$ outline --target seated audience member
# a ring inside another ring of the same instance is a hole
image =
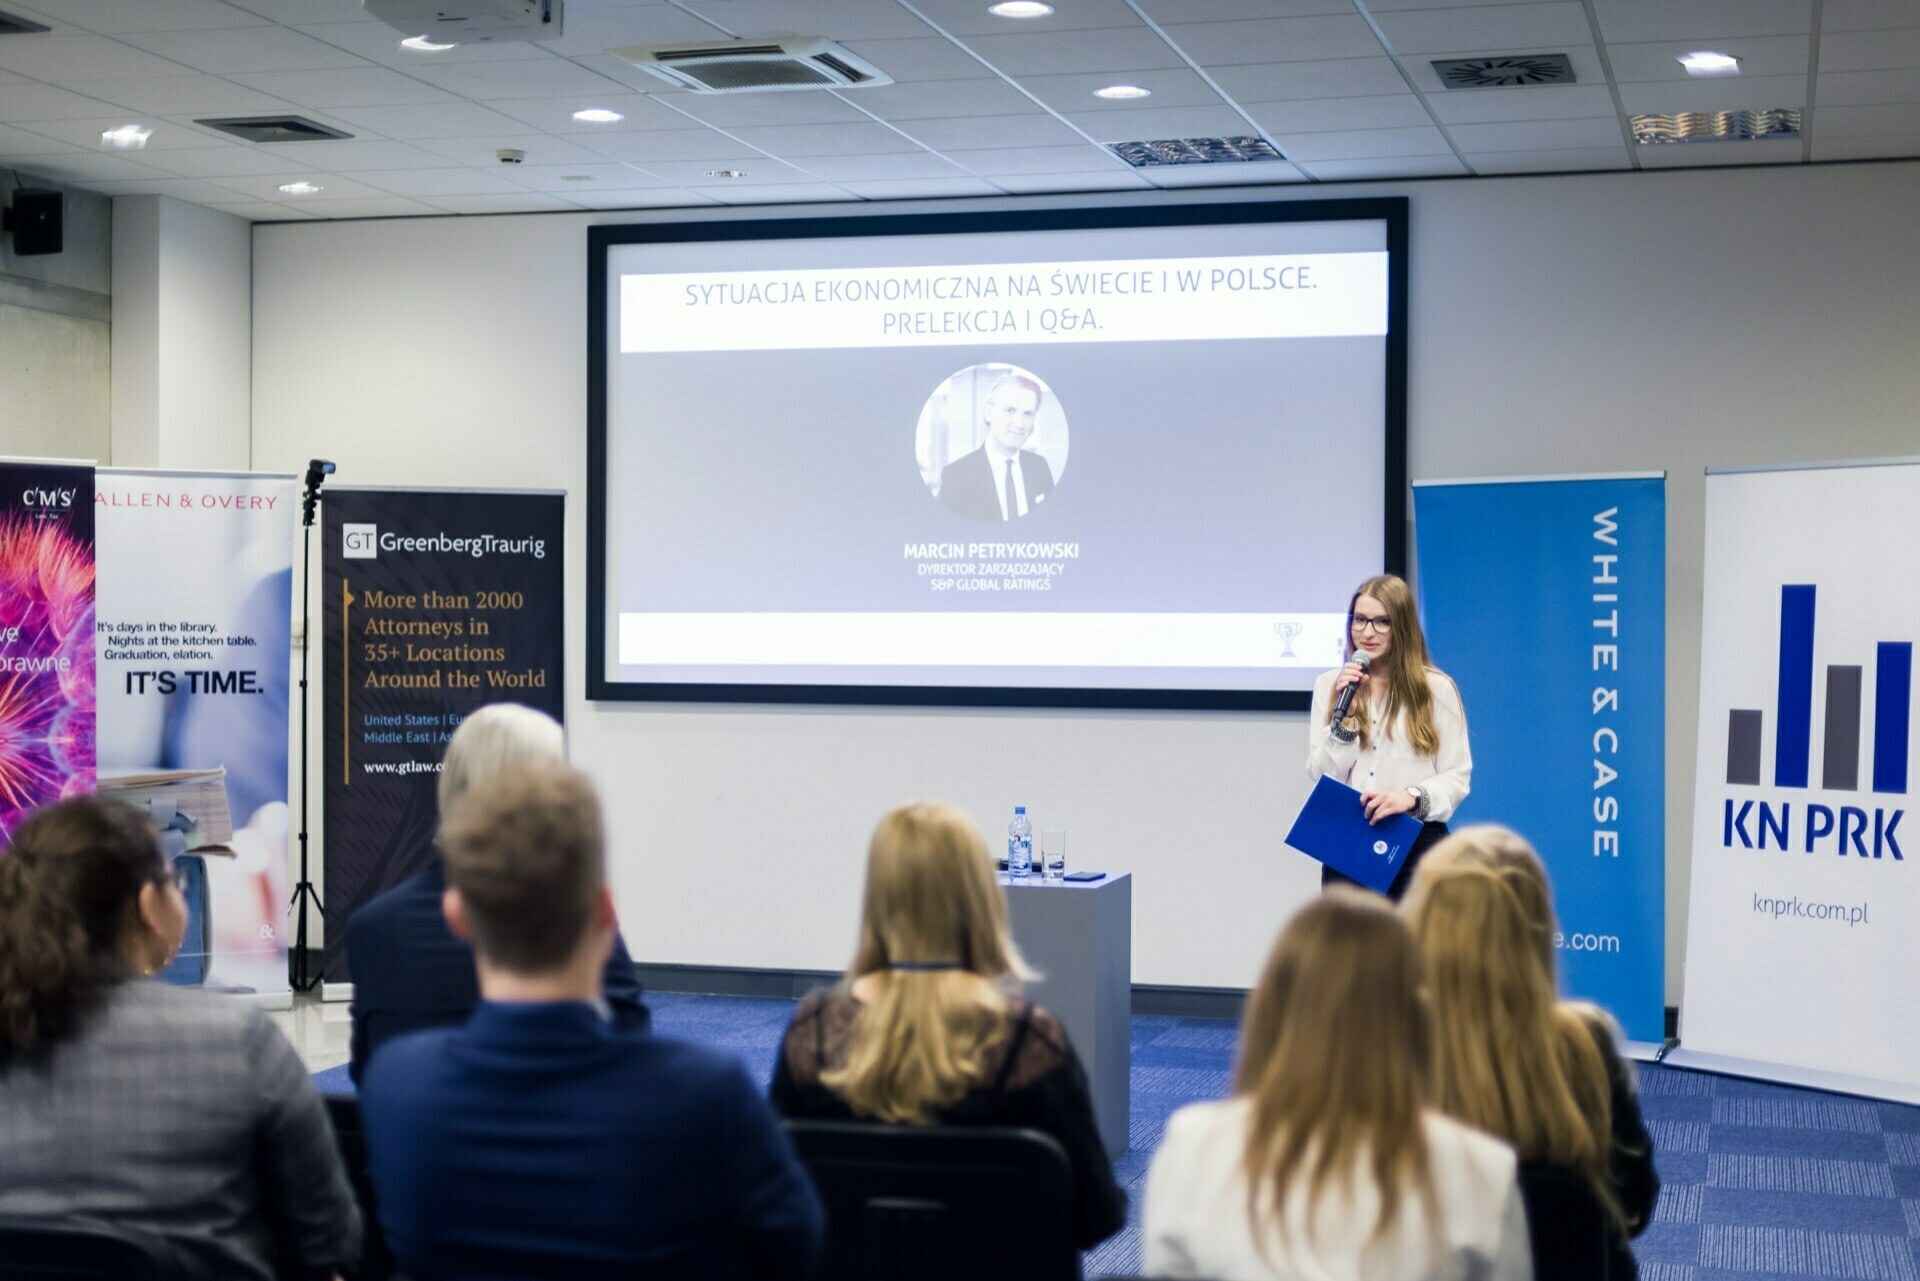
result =
[[[423,869],[355,912],[347,927],[346,947],[353,982],[350,1075],[357,1084],[372,1053],[389,1039],[412,1030],[462,1025],[480,1000],[471,946],[450,934],[440,907],[446,884],[443,860],[435,853]],[[487,788],[503,772],[519,765],[564,763],[564,738],[561,726],[545,714],[517,704],[490,704],[467,716],[450,739],[438,783],[439,812],[444,816],[462,795]],[[603,993],[617,1024],[644,1028],[650,1022],[641,986],[623,941],[617,935],[603,977]]]
[[[369,1063],[363,1090],[363,1116],[380,1221],[395,1259],[416,1280],[509,1278],[805,1278],[817,1260],[825,1232],[819,1200],[783,1133],[746,1071],[734,1059],[610,1022],[602,1004],[602,975],[617,929],[605,880],[599,803],[585,777],[559,765],[511,770],[455,804],[443,825],[447,922],[474,947],[482,1001],[464,1028],[421,1031],[389,1042]]]
[[[1338,887],[1300,911],[1282,933],[1247,1004],[1233,1094],[1225,1101],[1191,1105],[1172,1116],[1149,1170],[1143,1226],[1144,1271],[1155,1276],[1340,1281],[1526,1281],[1533,1271],[1513,1151],[1428,1107],[1432,1039],[1415,942],[1386,901]]]
[[[22,822],[0,862],[0,1215],[93,1220],[158,1236],[195,1277],[228,1279],[325,1278],[344,1270],[358,1255],[360,1223],[326,1115],[297,1052],[261,1010],[232,998],[150,981],[180,947],[188,910],[151,824],[128,806],[86,796],[44,808]]]
[[[786,1033],[775,1066],[770,1095],[777,1110],[791,1118],[1034,1128],[1059,1140],[1072,1166],[1074,1237],[1083,1250],[1113,1234],[1124,1223],[1126,1206],[1098,1132],[1085,1073],[1061,1025],[1051,1014],[1012,993],[1024,966],[1008,930],[1006,905],[984,840],[972,823],[954,807],[922,804],[898,808],[883,819],[871,839],[857,953],[843,983],[803,999]]]
[[[1630,1071],[1616,1052],[1613,1020],[1596,1006],[1557,999],[1552,939],[1556,929],[1549,883],[1537,854],[1517,834],[1499,826],[1477,826],[1457,833],[1435,848],[1416,875],[1406,909],[1426,962],[1437,1032],[1438,1102],[1449,1115],[1512,1143],[1521,1161],[1521,1190],[1528,1204],[1537,1261],[1560,1233],[1543,1219],[1543,1200],[1567,1183],[1585,1187],[1611,1232],[1610,1259],[1594,1259],[1592,1275],[1623,1279],[1638,1275],[1627,1239],[1647,1226],[1660,1186]]]

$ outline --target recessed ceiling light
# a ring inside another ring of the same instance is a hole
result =
[[[736,179],[748,176],[747,171],[732,169],[715,169],[707,171],[707,176],[725,179]]]
[[[620,121],[625,118],[623,114],[609,109],[595,107],[584,109],[572,113],[572,118],[576,121],[586,123],[612,123]]]
[[[295,196],[316,194],[324,188],[304,180],[294,182],[280,185],[278,191]]]
[[[136,123],[130,123],[119,127],[103,131],[101,135],[101,146],[113,149],[142,149],[152,135],[152,129]]]
[[[1000,17],[1019,19],[1029,19],[1047,16],[1054,12],[1053,6],[1036,0],[1003,0],[989,6],[988,12]]]
[[[1693,51],[1675,59],[1686,69],[1690,76],[1709,77],[1739,75],[1740,61],[1738,57],[1715,51]]]
[[[457,42],[439,43],[433,42],[425,35],[404,39],[398,43],[403,48],[420,52],[441,52],[457,47]]]
[[[1109,100],[1128,100],[1145,98],[1151,96],[1151,90],[1140,86],[1125,84],[1115,84],[1094,91],[1094,96]]]

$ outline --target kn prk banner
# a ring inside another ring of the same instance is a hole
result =
[[[1664,1039],[1665,699],[1665,482],[1663,474],[1422,483],[1415,486],[1421,612],[1435,663],[1457,681],[1467,713],[1474,764],[1471,793],[1453,827],[1490,821],[1512,827],[1537,848],[1552,878],[1559,921],[1554,943],[1565,992],[1608,1008],[1633,1041],[1656,1045]]]
[[[448,739],[468,712],[491,702],[518,702],[560,719],[563,712],[563,493],[328,488],[323,503],[322,636],[324,831],[326,938],[324,972],[328,983],[351,982],[344,948],[347,922],[359,907],[422,868],[433,857],[438,773]]]
[[[0,842],[5,840],[33,808],[93,789],[95,780],[95,516],[93,500],[94,464],[0,459]]]
[[[1915,755],[1914,644],[1920,637],[1920,594],[1913,549],[1920,546],[1920,461],[1707,474],[1700,704],[1682,1047],[1673,1062],[1920,1103],[1920,1024],[1910,1017],[1913,972],[1920,967],[1920,831],[1909,814],[1920,794]]]

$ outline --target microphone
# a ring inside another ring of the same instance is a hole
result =
[[[1354,696],[1360,682],[1357,681],[1341,689],[1334,707],[1332,720],[1336,723],[1342,721],[1348,716]],[[1363,649],[1355,655],[1353,661],[1360,667],[1364,678],[1372,660],[1372,655]]]

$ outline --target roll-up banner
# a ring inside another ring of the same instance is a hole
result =
[[[0,841],[6,840],[30,811],[46,803],[93,790],[95,782],[95,558],[94,465],[90,462],[0,460]]]
[[[490,702],[519,702],[561,720],[563,713],[563,567],[564,493],[329,487],[323,499],[322,647],[324,822],[325,977],[329,985],[351,982],[345,949],[346,927],[356,909],[421,869],[433,857],[439,769],[449,737],[468,713]]]
[[[292,554],[297,528],[295,480],[291,475],[102,468],[93,491],[100,577],[97,638],[100,790],[150,813],[183,877],[189,912],[183,948],[159,977],[173,983],[286,1000],[288,996],[287,943]]]
[[[1496,822],[1516,830],[1540,852],[1553,882],[1558,921],[1554,942],[1565,993],[1606,1007],[1647,1053],[1664,1039],[1665,478],[1658,474],[1422,482],[1415,486],[1419,600],[1433,661],[1457,681],[1466,710],[1473,758],[1471,794],[1451,826]]]
[[[1700,708],[1681,1046],[1671,1062],[1920,1104],[1920,1022],[1911,1017],[1913,974],[1920,965],[1920,833],[1909,814],[1920,791],[1915,749],[1914,644],[1920,637],[1920,460],[1707,474]]]

